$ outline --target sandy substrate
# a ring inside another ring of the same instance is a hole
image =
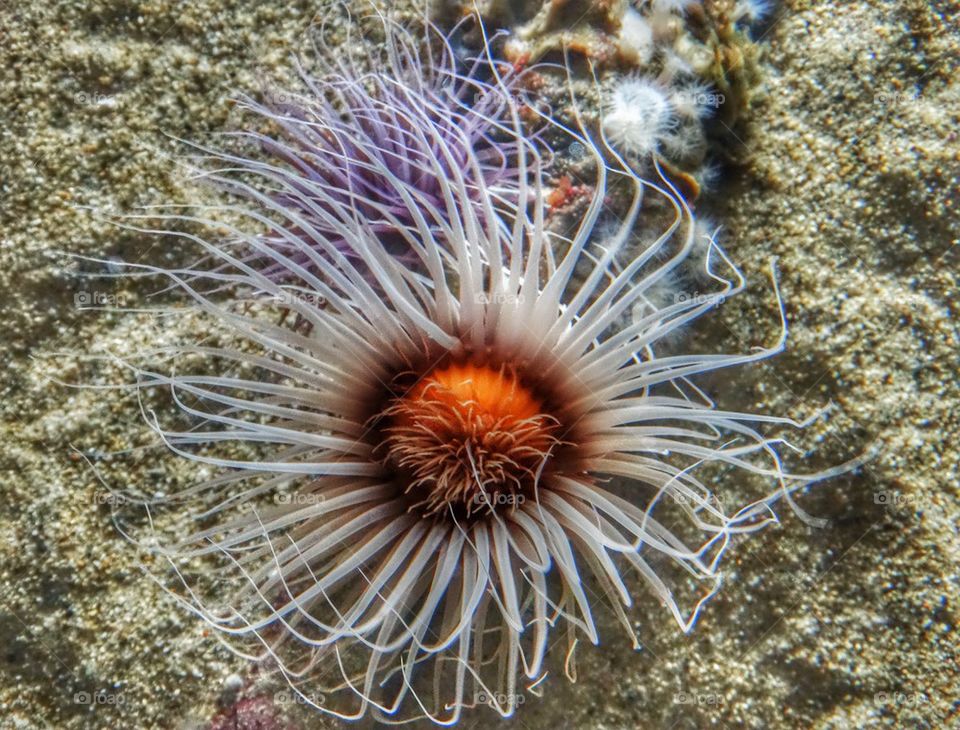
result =
[[[723,244],[754,285],[728,307],[705,341],[740,349],[776,339],[776,309],[765,271],[776,256],[791,329],[787,353],[747,372],[723,374],[705,385],[733,406],[805,417],[831,401],[835,410],[800,438],[803,447],[816,447],[815,469],[872,449],[875,456],[860,474],[835,479],[802,498],[805,509],[830,521],[824,529],[811,528],[786,511],[782,525],[737,545],[729,555],[727,582],[690,636],[683,636],[656,602],[642,596],[635,611],[643,650],[633,653],[609,621],[602,650],[581,646],[576,686],[554,672],[509,725],[519,728],[946,727],[960,722],[957,636],[960,403],[957,304],[960,89],[957,85],[958,11],[954,3],[903,0],[820,3],[792,0],[765,32],[764,80],[743,140],[750,156],[703,197],[702,210],[724,225]],[[141,205],[182,201],[188,193],[177,167],[178,138],[203,141],[232,125],[230,94],[282,75],[313,14],[308,2],[117,2],[33,3],[0,7],[0,304],[0,365],[0,728],[231,728],[220,709],[239,697],[276,718],[258,727],[337,728],[336,723],[276,699],[277,688],[225,651],[140,572],[133,552],[114,529],[101,487],[77,448],[113,481],[177,485],[183,466],[134,456],[118,462],[100,458],[105,451],[137,447],[138,410],[107,391],[69,390],[50,381],[88,377],[74,352],[151,346],[170,336],[149,319],[119,316],[111,307],[141,304],[146,289],[89,278],[61,252],[162,262],[177,253],[100,221],[89,209],[114,214]],[[463,728],[499,727],[485,710],[467,715]],[[118,374],[102,368],[92,376],[106,382]],[[80,311],[88,303],[105,305],[104,314]]]

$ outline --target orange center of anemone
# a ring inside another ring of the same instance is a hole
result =
[[[505,418],[521,420],[533,418],[540,414],[541,404],[528,389],[520,384],[515,374],[504,369],[496,370],[489,367],[468,363],[452,365],[435,370],[417,384],[406,398],[413,403],[443,403],[450,409],[465,415],[470,413],[490,424]]]
[[[385,461],[403,479],[406,492],[414,498],[414,506],[429,514],[453,510],[462,514],[515,508],[531,496],[559,441],[555,435],[559,425],[556,419],[545,413],[542,401],[523,384],[513,369],[506,366],[497,368],[469,363],[455,363],[435,369],[422,378],[407,394],[395,399],[383,414],[387,419],[384,435]]]

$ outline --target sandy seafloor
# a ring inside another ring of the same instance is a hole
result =
[[[763,78],[745,135],[749,161],[728,171],[702,204],[725,227],[724,246],[754,283],[724,318],[734,340],[751,345],[776,339],[776,316],[764,271],[776,255],[791,328],[787,352],[751,370],[711,379],[731,406],[802,416],[833,400],[836,410],[801,437],[800,445],[817,447],[814,466],[828,466],[875,445],[877,455],[860,474],[835,479],[802,498],[806,509],[831,521],[825,529],[810,528],[786,510],[782,524],[739,544],[729,553],[727,581],[690,636],[684,636],[655,601],[642,596],[635,612],[644,649],[633,653],[610,620],[602,648],[581,647],[577,685],[553,674],[509,723],[518,729],[956,727],[960,724],[957,618],[960,504],[957,451],[960,432],[958,317],[960,114],[958,4],[915,0],[788,1],[764,36]],[[78,377],[76,352],[148,344],[163,334],[114,313],[80,312],[76,298],[93,287],[58,252],[164,259],[156,248],[93,217],[85,207],[112,213],[183,199],[175,137],[204,140],[230,126],[229,96],[282,69],[314,12],[310,2],[47,2],[0,4],[0,347],[0,728],[207,728],[220,710],[227,676],[240,675],[251,697],[261,692],[252,669],[223,650],[139,572],[134,552],[115,531],[91,471],[72,449],[123,448],[140,415],[102,392],[67,390],[49,379]],[[264,727],[323,728],[341,725],[293,706]],[[145,461],[121,477],[133,481],[175,479]],[[465,729],[500,726],[483,707],[462,720]],[[121,304],[136,305],[139,291],[133,283],[107,289]]]

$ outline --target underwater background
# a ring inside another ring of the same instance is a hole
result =
[[[960,720],[956,609],[960,591],[958,268],[960,145],[960,9],[955,2],[786,0],[727,46],[736,69],[740,52],[752,71],[726,93],[736,95],[737,113],[708,137],[715,168],[700,194],[696,211],[722,227],[721,243],[752,285],[722,310],[723,328],[695,324],[689,336],[698,348],[748,348],[776,340],[778,323],[766,271],[775,258],[791,331],[785,353],[754,367],[716,374],[701,385],[732,409],[805,417],[833,402],[831,413],[797,438],[820,468],[869,452],[861,471],[833,479],[799,498],[804,510],[829,522],[814,529],[783,508],[782,524],[730,548],[724,586],[686,637],[656,601],[638,592],[640,652],[634,652],[608,616],[601,647],[580,646],[575,685],[554,671],[507,721],[481,707],[466,714],[459,727],[528,729],[954,727]],[[142,456],[113,469],[110,453],[143,446],[140,410],[101,391],[69,389],[58,382],[90,382],[80,352],[154,347],[169,335],[150,318],[130,318],[118,310],[144,304],[151,284],[96,279],[71,254],[170,263],[178,253],[106,220],[142,206],[190,202],[197,193],[178,166],[185,140],[207,142],[240,123],[230,98],[289,81],[292,56],[309,48],[309,28],[326,19],[333,33],[343,32],[343,16],[320,2],[116,2],[38,2],[0,5],[0,303],[0,649],[0,728],[264,728],[334,728],[348,725],[308,711],[267,672],[234,657],[141,572],[134,552],[115,528],[98,473],[113,481],[168,489],[184,482],[192,465]],[[641,63],[617,43],[625,2],[491,2],[479,6],[491,28],[525,29],[531,50],[550,54],[564,41],[612,76]],[[457,4],[435,2],[431,8],[438,23],[450,26],[464,11]],[[556,18],[535,22],[554,3]],[[706,158],[689,162],[695,177]]]

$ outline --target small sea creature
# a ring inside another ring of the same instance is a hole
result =
[[[764,19],[769,15],[773,8],[773,4],[772,0],[738,0],[731,14],[731,19],[736,23],[744,22],[750,24],[756,23]]]
[[[654,80],[636,75],[624,78],[617,83],[611,95],[603,117],[603,130],[614,145],[635,156],[645,158],[661,150],[678,128],[677,111],[673,103],[671,90]]]

